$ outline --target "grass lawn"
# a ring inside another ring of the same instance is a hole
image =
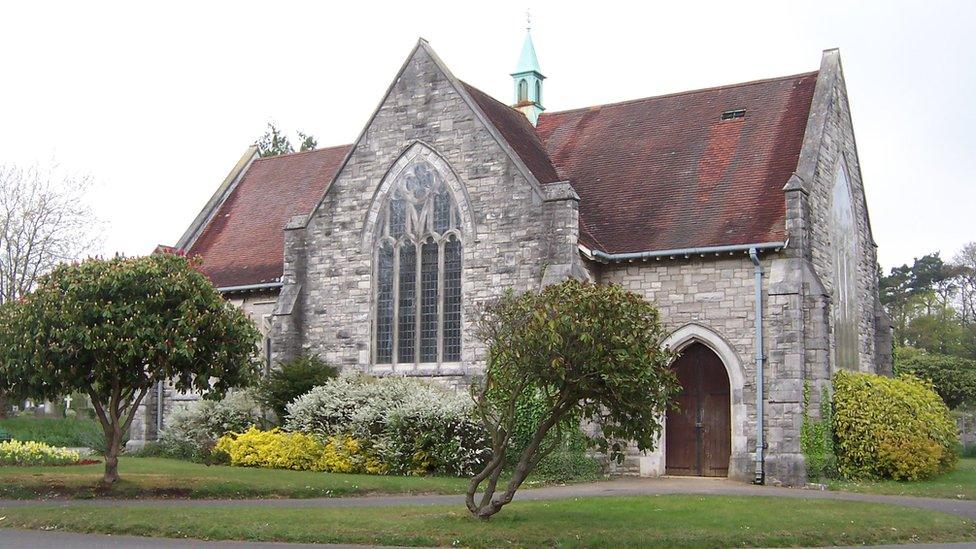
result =
[[[833,490],[838,490],[896,495],[919,496],[941,498],[964,499],[971,500],[976,499],[976,458],[964,458],[959,461],[956,470],[929,480],[906,482],[889,480],[875,481],[853,481],[839,480],[830,482],[829,487]]]
[[[47,496],[93,497],[97,496],[120,497],[154,496],[200,498],[289,497],[293,498],[330,497],[371,494],[452,494],[463,493],[467,486],[467,479],[448,477],[408,477],[347,474],[202,465],[174,459],[122,457],[119,464],[120,481],[106,492],[97,487],[104,470],[104,464],[77,466],[43,467],[0,466],[0,498],[32,498]]]
[[[104,437],[101,428],[94,420],[85,419],[47,418],[25,417],[0,418],[0,431],[5,431],[11,438],[21,441],[35,441],[63,447],[85,447],[90,445],[93,440],[99,440]]]
[[[879,504],[821,500],[786,500],[778,498],[668,495],[640,497],[608,497],[513,503],[487,523],[472,518],[462,506],[427,506],[372,508],[323,508],[301,509],[249,508],[96,507],[88,506],[3,509],[0,526],[25,528],[205,539],[382,544],[389,545],[494,547],[505,546],[656,547],[802,546],[873,544],[877,543],[966,541],[976,539],[976,526],[970,521],[946,514]]]

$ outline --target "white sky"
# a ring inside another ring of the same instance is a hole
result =
[[[885,269],[936,249],[949,258],[966,242],[976,239],[976,183],[972,175],[976,120],[976,1],[872,2],[581,2],[499,1],[453,2],[159,2],[10,2],[0,8],[0,163],[57,165],[68,172],[91,175],[99,182],[92,201],[108,227],[103,253],[146,254],[159,242],[173,245],[249,144],[262,134],[269,119],[291,133],[299,129],[317,136],[320,147],[353,141],[418,37],[425,36],[457,76],[506,102],[512,98],[510,76],[522,44],[526,4],[532,8],[534,40],[546,79],[545,104],[550,111],[814,70],[819,66],[821,49],[841,47],[874,232]]]

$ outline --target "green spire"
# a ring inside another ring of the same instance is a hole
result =
[[[515,74],[529,72],[535,72],[541,74],[541,69],[540,69],[530,31],[527,30],[518,64],[514,72]]]
[[[530,22],[529,20],[521,53],[515,72],[511,73],[514,85],[514,100],[513,107],[523,113],[533,126],[537,124],[539,116],[545,109],[542,103],[542,91],[544,76],[541,71],[532,39]]]

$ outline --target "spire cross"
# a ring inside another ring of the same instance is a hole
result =
[[[527,31],[531,31],[531,16],[530,11],[528,8],[525,13],[526,13],[526,17],[527,25],[526,29]]]

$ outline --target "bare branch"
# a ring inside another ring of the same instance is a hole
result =
[[[62,262],[78,259],[94,250],[101,238],[101,226],[85,199],[91,186],[91,180],[85,177],[57,176],[52,172],[33,167],[27,169],[0,165],[0,303],[17,298],[33,289],[39,277]]]

